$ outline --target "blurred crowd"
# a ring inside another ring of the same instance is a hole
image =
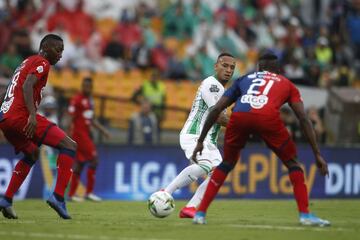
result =
[[[270,49],[278,55],[283,67],[283,74],[295,83],[327,89],[333,86],[360,86],[360,0],[179,0],[175,1],[165,0],[140,0],[126,1],[106,0],[102,1],[90,0],[1,0],[0,8],[0,83],[6,83],[19,63],[25,58],[37,52],[40,39],[48,32],[58,33],[64,40],[65,49],[61,61],[56,65],[57,69],[69,68],[75,70],[101,71],[111,73],[121,69],[127,70],[137,69],[146,70],[156,68],[165,79],[189,79],[195,82],[213,74],[213,65],[219,53],[225,51],[237,56],[237,76],[255,69],[258,53],[264,49]],[[319,126],[319,133],[324,128]]]
[[[9,77],[21,60],[37,51],[39,41],[46,32],[54,32],[62,36],[65,41],[65,49],[62,60],[58,63],[57,68],[85,69],[112,72],[121,68],[126,69],[139,68],[144,69],[152,67],[158,68],[166,78],[199,80],[211,74],[216,56],[223,51],[230,52],[239,58],[238,66],[241,75],[253,69],[258,52],[264,49],[271,49],[278,54],[282,61],[284,74],[296,83],[327,88],[333,86],[349,86],[358,81],[360,69],[360,0],[255,0],[216,0],[212,1],[188,0],[169,1],[167,0],[133,1],[127,5],[122,5],[116,1],[98,1],[97,5],[91,0],[3,0],[0,6],[0,75]],[[106,15],[110,7],[116,13]]]

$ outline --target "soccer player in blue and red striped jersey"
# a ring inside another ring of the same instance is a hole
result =
[[[286,78],[279,74],[279,64],[276,55],[269,52],[260,56],[258,64],[258,71],[244,76],[237,79],[233,84],[223,95],[208,115],[197,144],[194,150],[192,158],[196,160],[203,149],[203,142],[207,133],[222,111],[233,103],[235,103],[232,114],[226,129],[224,144],[224,155],[223,162],[217,167],[213,173],[202,201],[193,220],[197,224],[205,224],[205,215],[208,208],[229,173],[234,167],[239,158],[241,149],[244,147],[250,134],[255,134],[260,136],[271,150],[277,155],[284,165],[288,168],[290,180],[293,186],[294,194],[297,204],[300,217],[300,224],[307,225],[328,226],[331,222],[319,218],[309,212],[307,188],[304,181],[304,173],[297,159],[297,152],[295,144],[290,136],[281,119],[279,109],[283,104],[288,103],[296,115],[313,151],[318,169],[323,176],[328,174],[327,162],[321,156],[312,125],[305,112],[302,100],[299,92],[295,85]]]

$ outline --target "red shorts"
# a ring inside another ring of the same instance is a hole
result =
[[[76,160],[83,162],[91,160],[97,157],[97,153],[95,145],[92,140],[89,134],[83,133],[85,134],[75,134],[73,135],[73,139],[77,144]]]
[[[296,157],[297,153],[296,146],[283,123],[281,119],[277,116],[266,116],[245,112],[237,112],[232,114],[226,129],[224,148],[224,160],[233,164],[239,159],[241,149],[245,146],[250,134],[255,134],[260,136],[271,150],[283,161],[287,161]]]
[[[28,119],[24,117],[10,118],[5,119],[0,122],[0,128],[3,132],[6,138],[14,147],[16,153],[22,152],[27,153],[31,153],[33,149],[38,147],[42,144],[49,145],[47,146],[55,147],[64,139],[66,135],[58,126],[41,115],[36,114],[37,124],[35,132],[33,138],[27,138],[25,135],[23,130],[27,123]]]

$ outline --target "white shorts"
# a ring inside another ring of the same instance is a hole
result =
[[[209,141],[205,140],[204,143],[204,148],[201,155],[198,152],[197,158],[199,165],[204,165],[208,167],[207,171],[209,172],[215,167],[219,165],[222,161],[222,157],[219,150],[218,150],[217,146]],[[199,136],[191,134],[180,134],[180,143],[181,147],[185,153],[186,157],[192,162],[191,157],[195,148],[197,144],[197,140]]]

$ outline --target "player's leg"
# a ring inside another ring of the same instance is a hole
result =
[[[12,207],[12,202],[14,194],[16,193],[26,178],[32,167],[38,158],[39,156],[39,151],[37,146],[24,136],[22,132],[23,124],[26,124],[19,121],[15,122],[7,120],[0,122],[0,128],[3,132],[6,138],[14,147],[16,152],[24,152],[24,157],[20,160],[19,160],[15,167],[10,181],[4,196],[0,201],[0,210],[6,218],[10,218],[14,219],[18,217]]]
[[[196,190],[196,191],[193,196],[186,205],[186,207],[192,207],[197,208],[202,200],[208,184],[211,177],[211,175],[208,175],[205,180],[200,184]]]
[[[197,210],[197,212],[193,220],[193,223],[198,224],[205,224],[205,215],[208,208],[211,203],[217,194],[220,188],[223,184],[228,174],[234,167],[238,160],[240,155],[240,151],[245,145],[248,138],[250,129],[246,126],[246,121],[240,122],[237,116],[233,114],[228,125],[225,133],[224,154],[224,160],[220,165],[216,167],[210,179],[206,190],[203,198]],[[242,125],[243,122],[245,125]],[[246,120],[245,118],[242,119]]]
[[[71,177],[72,173],[72,167],[75,156],[76,150],[76,143],[72,139],[65,135],[65,136],[59,143],[55,145],[55,147],[59,149],[59,154],[57,160],[57,178],[55,187],[53,195],[51,195],[47,201],[50,207],[54,209],[58,214],[61,218],[66,219],[72,219],[71,218],[67,211],[64,196],[65,191]],[[50,137],[54,135],[60,134],[61,129],[57,128],[58,127],[53,127],[52,133],[48,135],[50,139]],[[49,144],[47,145],[54,146],[50,144]]]
[[[87,171],[87,178],[86,195],[85,199],[97,202],[102,201],[102,199],[98,196],[94,194],[94,189],[96,177],[96,171],[98,164],[99,161],[97,155],[96,156],[92,158],[92,159],[89,163]]]
[[[84,167],[85,163],[85,162],[79,160],[79,158],[77,157],[75,161],[74,162],[73,169],[73,173],[71,179],[70,185],[70,189],[68,195],[70,200],[75,202],[79,202],[83,201],[83,198],[75,195],[80,179],[81,173]],[[77,156],[79,156],[78,152],[77,155]]]
[[[182,170],[164,190],[169,193],[171,194],[176,190],[188,185],[197,180],[198,178],[207,174],[209,170],[210,169],[206,168],[199,164],[192,164]]]
[[[200,158],[196,164],[194,163],[188,166],[182,170],[164,190],[171,194],[176,190],[188,185],[197,180],[198,178],[207,174],[212,170],[213,166],[211,161],[208,156],[210,156],[209,151],[206,147],[206,143],[203,151],[203,155],[199,156]],[[195,147],[197,135],[181,134],[180,137],[180,144],[185,153],[186,156],[189,160]]]
[[[47,201],[50,207],[51,207],[64,219],[69,219],[71,218],[66,209],[66,205],[64,199],[64,193],[69,181],[72,174],[72,167],[76,152],[77,145],[76,142],[66,135],[65,132],[58,127],[54,124],[50,122],[45,118],[39,116],[37,120],[38,120],[38,126],[36,132],[36,137],[38,140],[39,145],[43,143],[44,144],[53,147],[57,148],[59,152],[57,159],[57,178],[55,187],[54,192]]]
[[[11,219],[16,219],[17,217],[15,212],[12,208],[12,203],[14,194],[16,193],[26,178],[32,167],[38,158],[39,156],[39,151],[36,145],[30,142],[23,150],[24,156],[21,160],[19,160],[15,167],[9,184],[5,193],[4,198],[0,202],[0,211],[2,211],[4,217]]]
[[[282,161],[282,162],[287,168],[289,172],[289,178],[293,187],[294,196],[295,198],[300,216],[300,222],[302,222],[302,216],[308,217],[308,219],[313,219],[305,222],[307,225],[319,225],[323,226],[331,224],[328,221],[317,218],[312,217],[313,215],[309,213],[309,200],[307,188],[305,181],[304,174],[303,170],[300,165],[296,158],[297,154],[296,146],[294,142],[289,134],[287,130],[283,125],[279,124],[279,128],[272,128],[273,132],[265,132],[262,137],[266,143],[275,153]],[[312,221],[313,224],[308,223]]]
[[[205,180],[199,185],[195,192],[193,196],[183,209],[182,208],[179,214],[179,217],[182,218],[193,218],[196,212],[196,208],[198,207],[200,203],[203,198],[205,192],[209,181],[210,180],[210,176],[207,176]]]
[[[208,173],[206,178],[200,185],[197,189],[194,195],[187,205],[183,208],[181,210],[179,214],[181,218],[187,217],[185,218],[193,218],[196,212],[196,209],[200,203],[202,199],[206,189],[208,183],[210,179],[210,174],[207,170]],[[205,146],[203,152],[202,151],[202,156],[208,159],[205,163],[200,159],[198,159],[198,163],[201,167],[202,164],[209,164],[204,166],[205,169],[209,169],[211,166],[211,170],[212,170],[222,162],[222,157],[219,150],[218,149],[215,145],[209,142],[205,142],[204,145]]]
[[[87,181],[85,199],[98,202],[102,200],[102,199],[93,193],[95,184],[95,179],[97,166],[99,161],[95,145],[92,140],[87,134],[86,136],[82,136],[82,142],[86,144],[81,146],[85,146],[85,147],[84,151],[82,151],[84,158],[89,159],[90,159],[89,164],[87,170]]]

